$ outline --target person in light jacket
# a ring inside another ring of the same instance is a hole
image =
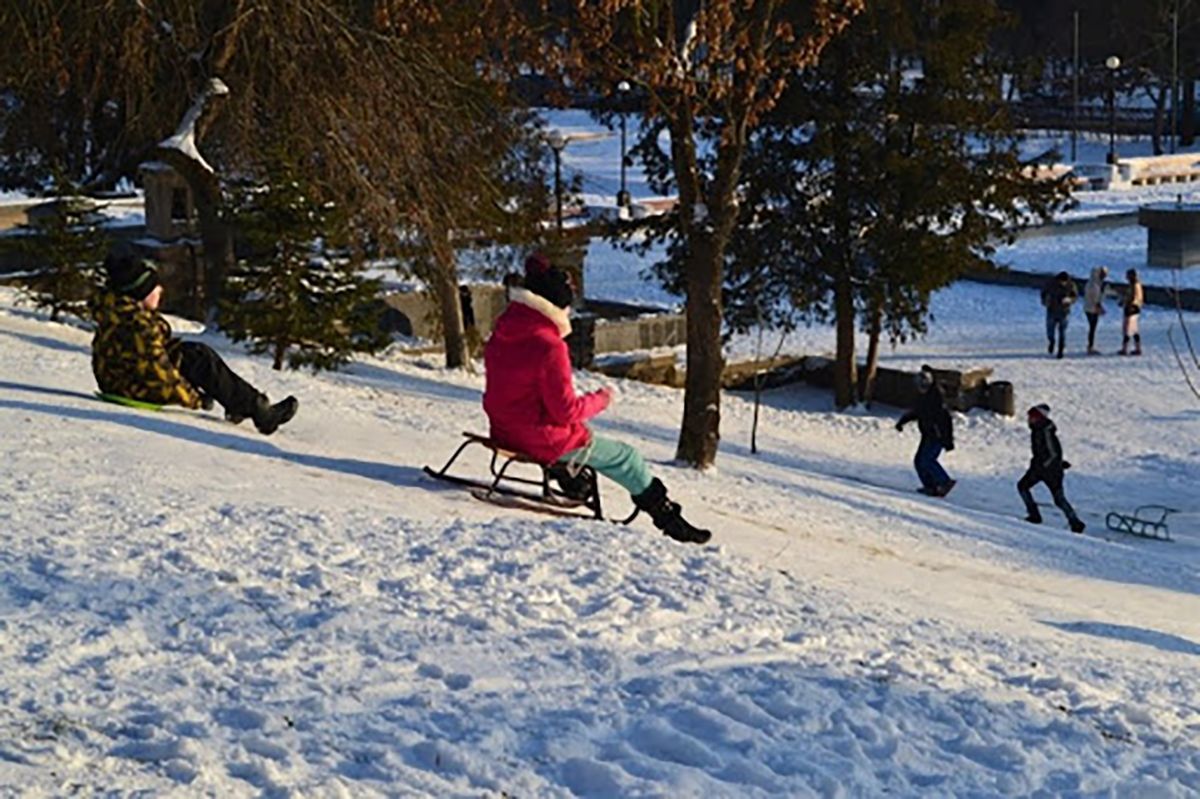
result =
[[[1123,316],[1123,344],[1119,354],[1124,355],[1132,354],[1140,356],[1142,352],[1139,328],[1139,319],[1141,310],[1144,304],[1144,291],[1136,269],[1129,269],[1126,273],[1128,286],[1122,300]],[[1134,344],[1134,349],[1130,354],[1129,345],[1131,338]]]
[[[1106,280],[1108,276],[1108,269],[1104,266],[1099,266],[1092,269],[1084,290],[1084,310],[1088,323],[1087,354],[1092,355],[1100,354],[1095,345],[1095,335],[1100,316],[1106,313],[1103,303],[1106,291]]]

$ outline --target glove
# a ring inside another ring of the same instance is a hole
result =
[[[897,422],[895,425],[895,429],[902,432],[904,428],[904,426],[902,422]]]
[[[952,443],[947,443],[944,448],[946,452],[950,452],[954,451],[955,447],[954,443],[950,442]]]
[[[1070,462],[1064,460],[1063,462],[1062,460],[1062,468],[1064,471],[1070,468],[1071,468],[1071,466]]]
[[[214,401],[212,397],[203,393],[199,393],[199,405],[201,410],[208,411],[213,409],[214,405]]]
[[[606,386],[595,391],[594,394],[602,399],[602,409],[606,409],[611,406],[614,400],[615,396],[612,388]]]

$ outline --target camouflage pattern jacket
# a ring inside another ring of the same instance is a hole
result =
[[[200,408],[200,394],[181,374],[178,367],[180,341],[173,338],[170,326],[158,312],[147,309],[138,301],[126,296],[103,292],[92,302],[92,312],[97,328],[92,345],[94,375],[101,391],[151,403],[182,405],[189,408]]]

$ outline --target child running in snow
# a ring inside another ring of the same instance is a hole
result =
[[[503,446],[548,465],[566,494],[576,494],[580,487],[574,482],[579,470],[586,464],[628,490],[636,506],[649,515],[657,528],[676,541],[704,544],[711,538],[711,532],[694,527],[683,518],[679,504],[671,501],[661,480],[652,478],[642,457],[632,446],[593,434],[585,423],[605,410],[613,399],[608,388],[581,395],[575,394],[566,338],[571,330],[568,310],[575,295],[569,276],[539,253],[526,259],[524,287],[509,287],[510,304],[499,318],[485,348],[486,385],[483,402],[490,424],[490,436]]]
[[[914,460],[915,469],[922,484],[919,491],[930,496],[944,497],[957,483],[950,478],[938,460],[943,450],[948,452],[954,449],[952,420],[945,406],[943,394],[934,377],[932,369],[923,365],[917,379],[918,387],[922,393],[915,408],[905,413],[896,424],[896,429],[901,432],[907,423],[917,421],[920,433],[920,442]]]
[[[1031,433],[1032,456],[1029,468],[1017,484],[1018,491],[1027,509],[1026,521],[1035,524],[1042,524],[1042,516],[1031,494],[1031,489],[1039,483],[1044,482],[1051,493],[1054,502],[1066,517],[1073,533],[1082,533],[1086,526],[1078,517],[1065,496],[1063,484],[1065,471],[1070,465],[1064,460],[1061,445],[1056,434],[1056,427],[1049,417],[1049,405],[1040,404],[1029,409],[1026,416]]]
[[[194,409],[209,406],[209,397],[224,406],[226,418],[237,424],[250,417],[261,434],[269,435],[294,416],[299,402],[291,396],[275,404],[233,372],[212,348],[200,342],[184,341],[174,337],[167,321],[157,310],[164,291],[153,264],[130,253],[112,252],[105,259],[108,289],[93,300],[92,311],[96,327],[92,345],[94,374],[101,392],[156,404],[175,404]]]

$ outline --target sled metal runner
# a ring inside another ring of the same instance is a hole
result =
[[[471,494],[481,500],[506,507],[520,508],[559,515],[610,521],[621,524],[629,524],[638,514],[638,509],[624,519],[606,519],[602,507],[596,472],[591,466],[583,466],[577,474],[587,483],[587,497],[582,499],[570,496],[553,486],[550,467],[521,454],[504,448],[490,438],[469,432],[463,432],[465,439],[439,471],[425,465],[424,472],[433,478],[473,489]],[[448,473],[463,451],[474,445],[490,451],[490,480],[479,480]],[[510,470],[514,464],[537,467],[541,472],[540,480],[513,474]]]
[[[1136,507],[1132,514],[1124,514],[1110,511],[1106,516],[1106,526],[1110,530],[1158,540],[1171,541],[1167,519],[1170,514],[1180,512],[1176,509],[1161,505],[1145,505]]]

